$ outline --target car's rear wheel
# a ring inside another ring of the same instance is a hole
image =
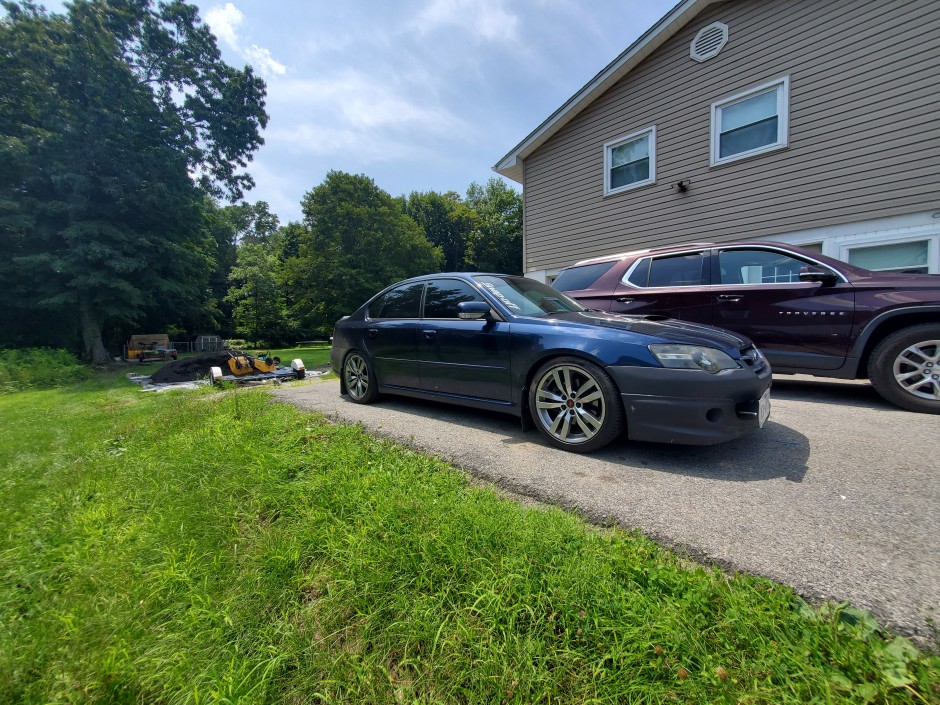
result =
[[[343,382],[350,400],[356,403],[367,404],[376,400],[379,396],[376,379],[370,362],[367,357],[358,351],[352,351],[346,355],[343,365]]]
[[[529,389],[529,408],[536,426],[549,442],[557,447],[576,452],[591,452],[608,444],[623,432],[625,425],[625,416],[618,391],[608,375],[598,366],[579,358],[563,357],[548,361],[536,371]]]
[[[925,324],[902,329],[888,336],[876,346],[869,359],[869,377],[874,387],[885,399],[902,408],[923,413],[940,414],[940,324]]]

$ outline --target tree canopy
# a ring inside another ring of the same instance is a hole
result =
[[[424,231],[426,237],[433,244],[441,248],[445,258],[443,267],[447,271],[467,271],[467,250],[472,235],[479,222],[477,214],[465,204],[457,193],[451,191],[444,194],[431,191],[426,193],[413,192],[403,201],[405,213],[413,219]]]
[[[337,319],[354,311],[370,296],[391,283],[420,274],[440,271],[443,258],[440,248],[430,243],[413,219],[404,214],[391,196],[377,187],[373,180],[365,176],[331,170],[323,183],[306,194],[302,202],[305,230],[300,236],[299,253],[291,265],[292,289],[296,298],[295,309],[301,313],[304,323],[324,333],[329,332]]]
[[[86,355],[98,363],[106,358],[101,328],[136,321],[158,306],[168,313],[203,298],[215,261],[215,246],[202,224],[204,196],[239,198],[252,179],[241,171],[262,141],[260,131],[268,121],[264,108],[265,84],[247,67],[240,71],[222,62],[214,37],[198,16],[197,9],[178,0],[155,5],[149,0],[73,0],[64,15],[51,14],[29,2],[2,2],[8,16],[0,20],[0,217],[0,284],[16,309],[10,321],[26,330],[37,313],[59,323],[63,335],[80,328]]]
[[[468,188],[466,203],[479,217],[468,246],[468,259],[474,270],[518,274],[522,274],[522,248],[523,232],[521,195],[498,178],[491,178],[484,187],[474,183]]]
[[[522,204],[520,195],[498,179],[469,187],[465,199],[455,192],[416,192],[394,199],[366,176],[332,171],[302,199],[303,222],[282,226],[265,201],[246,202],[243,197],[253,182],[245,170],[267,124],[264,82],[247,67],[239,70],[223,62],[214,37],[193,6],[178,0],[72,0],[64,13],[50,13],[30,0],[0,0],[5,15],[0,17],[0,250],[0,282],[8,302],[0,332],[0,346],[61,346],[83,351],[87,359],[100,363],[132,333],[171,330],[178,335],[215,332],[227,337],[237,333],[260,344],[328,333],[333,323],[386,285],[417,274],[449,270],[521,271]]]

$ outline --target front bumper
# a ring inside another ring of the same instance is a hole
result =
[[[759,428],[759,400],[772,383],[770,365],[764,365],[762,370],[740,369],[713,375],[703,371],[644,367],[610,367],[606,368],[620,391],[626,415],[628,437],[634,440],[693,445],[712,445],[736,439]]]

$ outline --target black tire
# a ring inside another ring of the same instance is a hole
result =
[[[868,370],[869,377],[876,391],[889,402],[905,409],[922,413],[940,414],[940,324],[923,324],[902,329],[888,336],[875,347],[869,359]]]
[[[350,400],[356,403],[367,404],[374,402],[379,396],[377,382],[371,362],[364,354],[357,350],[353,350],[348,353],[344,359],[342,370],[344,387]]]
[[[625,427],[625,416],[619,392],[609,376],[597,365],[577,357],[560,357],[550,360],[539,367],[532,379],[528,396],[530,413],[537,428],[550,444],[569,451],[585,453],[600,449],[621,435]]]

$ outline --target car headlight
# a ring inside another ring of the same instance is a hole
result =
[[[739,368],[739,365],[729,355],[719,350],[711,348],[691,345],[661,344],[649,345],[650,351],[664,367],[684,369],[700,369],[712,374],[716,374],[722,370]]]

